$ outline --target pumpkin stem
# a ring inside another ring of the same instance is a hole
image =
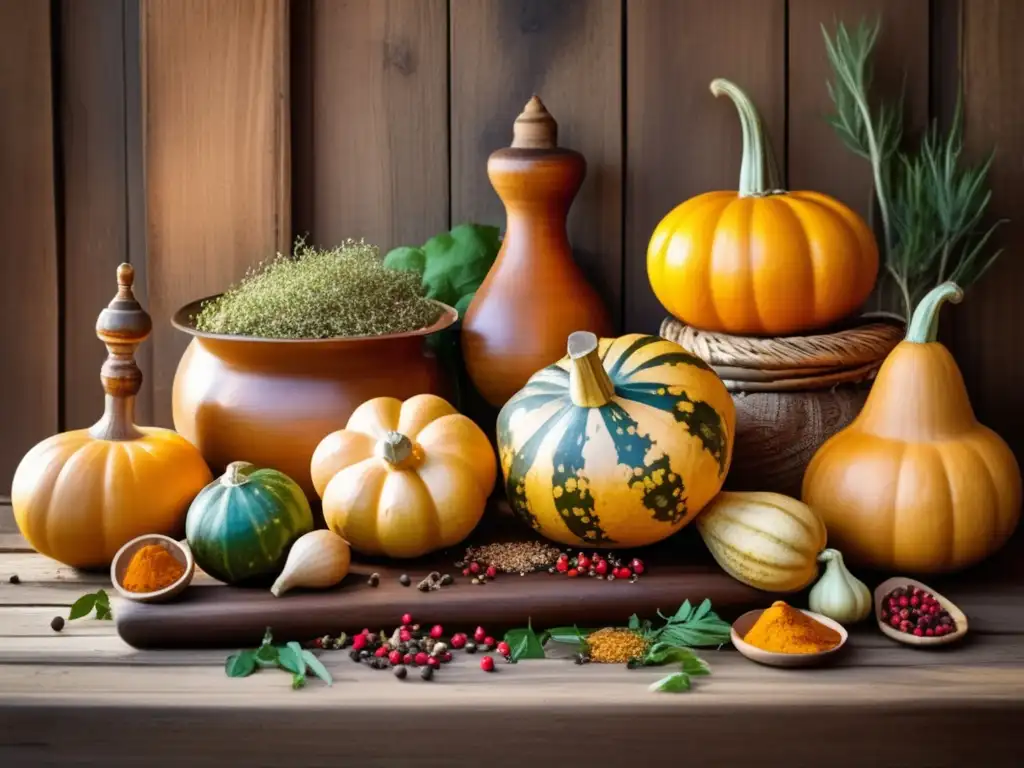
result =
[[[957,284],[951,281],[947,281],[933,288],[919,303],[912,315],[905,338],[906,341],[914,343],[931,343],[937,341],[938,329],[939,309],[947,301],[958,303],[963,299],[963,291]]]
[[[743,146],[738,193],[740,197],[777,194],[781,192],[781,179],[771,143],[756,107],[744,91],[727,79],[717,78],[711,82],[710,89],[713,95],[717,97],[724,94],[732,100],[739,114],[743,142]]]
[[[569,391],[572,402],[579,407],[597,408],[607,404],[614,395],[614,386],[605,369],[598,353],[598,340],[595,334],[585,331],[579,331],[571,334],[568,339],[567,350],[571,361]]]
[[[233,487],[243,485],[249,482],[248,475],[257,468],[253,464],[243,461],[236,461],[229,464],[221,478],[220,482],[224,485]]]
[[[394,467],[399,468],[414,454],[414,446],[411,440],[403,434],[395,431],[388,431],[383,439],[378,442],[378,455]]]

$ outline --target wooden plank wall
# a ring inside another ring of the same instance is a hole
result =
[[[793,187],[817,187],[870,214],[870,177],[865,162],[847,153],[826,123],[828,70],[819,25],[881,15],[884,29],[877,54],[876,79],[889,96],[906,88],[908,129],[919,132],[934,116],[947,122],[961,86],[967,111],[967,144],[974,158],[996,145],[993,214],[1020,217],[1014,203],[1024,191],[1024,114],[1016,96],[1024,87],[1024,65],[1015,42],[1024,31],[1024,6],[1014,0],[289,0],[0,0],[0,221],[7,236],[0,286],[6,328],[1,354],[15,375],[3,377],[0,496],[20,455],[34,442],[60,428],[80,427],[95,419],[101,401],[96,374],[103,352],[92,331],[95,314],[110,297],[114,265],[131,259],[156,326],[143,354],[148,386],[141,404],[142,420],[168,425],[172,376],[187,339],[169,326],[170,315],[181,303],[224,288],[252,264],[288,247],[295,234],[322,244],[362,236],[383,248],[418,242],[463,220],[503,224],[503,210],[486,177],[486,156],[510,140],[512,121],[530,95],[538,93],[560,124],[560,140],[588,157],[588,174],[568,224],[579,261],[607,301],[622,331],[655,331],[664,314],[646,283],[645,252],[650,230],[671,207],[700,191],[736,185],[740,136],[731,105],[713,98],[706,87],[716,75],[735,79],[756,97]],[[1017,220],[1001,232],[1006,257],[947,317],[946,335],[964,370],[979,415],[1024,450],[1023,362],[1002,350],[1024,319],[1017,293],[1024,284],[1024,224]]]

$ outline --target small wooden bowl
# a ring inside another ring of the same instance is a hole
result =
[[[743,638],[759,618],[765,609],[757,609],[743,614],[733,624],[731,630],[731,642],[741,654],[755,662],[770,666],[785,668],[809,667],[824,663],[844,647],[848,639],[848,632],[839,623],[822,615],[801,609],[801,612],[840,634],[840,642],[833,648],[823,652],[794,654],[770,652],[746,643]]]
[[[114,587],[120,595],[127,599],[144,603],[162,602],[173,598],[185,589],[191,582],[194,575],[195,562],[189,547],[167,536],[158,534],[149,534],[135,538],[124,545],[116,554],[111,564],[111,580]],[[124,576],[132,557],[138,549],[150,544],[160,544],[185,567],[183,575],[174,583],[154,592],[140,593],[129,591],[122,586]]]
[[[956,605],[933,589],[915,579],[904,577],[895,577],[886,580],[874,590],[874,611],[876,620],[881,631],[892,639],[905,644],[918,647],[934,647],[956,642],[965,636],[968,630],[968,621],[966,616]],[[892,627],[881,619],[882,602],[891,591],[898,587],[908,585],[915,586],[931,594],[949,614],[955,622],[957,628],[955,632],[938,637],[920,637],[902,632]]]

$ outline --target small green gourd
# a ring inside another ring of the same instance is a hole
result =
[[[809,610],[832,619],[843,625],[849,625],[864,620],[871,612],[871,595],[867,586],[851,574],[845,565],[841,553],[835,549],[827,548],[820,553],[818,561],[826,565],[824,573],[809,594]]]

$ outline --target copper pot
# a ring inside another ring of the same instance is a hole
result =
[[[310,462],[316,446],[328,433],[343,428],[354,409],[366,400],[383,395],[404,399],[420,393],[447,394],[446,382],[436,358],[425,350],[424,337],[453,325],[459,314],[445,304],[443,314],[432,326],[415,331],[378,336],[319,339],[271,339],[204,333],[195,328],[192,320],[208,297],[182,307],[172,318],[173,326],[193,337],[178,366],[173,385],[173,418],[175,429],[198,447],[213,471],[220,474],[231,461],[242,460],[283,471],[301,485],[310,501],[319,501],[310,477]]]

